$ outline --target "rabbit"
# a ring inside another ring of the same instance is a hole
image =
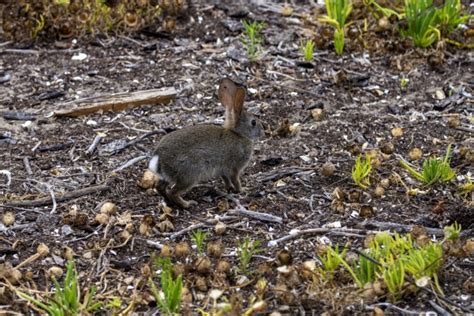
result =
[[[217,177],[221,177],[228,191],[241,192],[242,188],[239,176],[248,164],[253,152],[253,142],[264,135],[264,129],[255,116],[245,111],[243,106],[246,93],[246,89],[227,78],[223,78],[220,83],[218,93],[219,100],[225,108],[225,120],[223,126],[211,125],[198,125],[184,128],[173,132],[163,137],[153,153],[148,168],[160,177],[158,188],[160,193],[179,206],[186,209],[193,205],[197,205],[196,201],[191,200],[187,201],[182,198],[184,194],[197,184]]]

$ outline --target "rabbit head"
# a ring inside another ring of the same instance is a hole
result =
[[[264,135],[264,131],[262,126],[255,116],[245,111],[243,106],[246,94],[246,89],[227,78],[224,78],[220,83],[218,95],[221,103],[225,108],[225,117],[224,128],[231,130],[243,137],[245,137],[251,140],[256,140]]]

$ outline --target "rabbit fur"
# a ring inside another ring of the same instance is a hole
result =
[[[160,181],[158,188],[164,196],[182,208],[187,208],[196,203],[194,200],[186,201],[181,196],[197,184],[218,177],[222,178],[227,189],[236,192],[241,192],[242,188],[240,180],[240,175],[249,162],[253,151],[253,141],[264,135],[264,131],[260,122],[251,114],[245,111],[243,107],[246,89],[226,77],[220,81],[218,96],[225,109],[225,121],[223,126],[209,125],[198,125],[184,128],[173,132],[163,137],[154,151],[149,163],[149,169],[159,175]]]

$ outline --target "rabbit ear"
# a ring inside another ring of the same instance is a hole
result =
[[[226,111],[230,110],[233,106],[234,96],[236,88],[236,84],[231,80],[227,78],[225,78],[221,80],[219,87],[218,95],[219,99],[222,104],[226,109]]]
[[[246,94],[246,89],[243,87],[238,87],[235,92],[233,103],[233,110],[236,115],[237,120],[238,119],[243,109],[243,106]]]

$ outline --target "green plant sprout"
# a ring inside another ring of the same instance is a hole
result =
[[[464,183],[459,184],[458,187],[458,194],[462,196],[466,196],[470,193],[474,191],[474,184],[472,181],[470,176],[468,175],[465,180]]]
[[[327,15],[322,17],[319,19],[321,22],[329,24],[335,28],[334,37],[334,44],[336,52],[339,56],[342,54],[344,47],[344,29],[346,26],[346,20],[350,14],[352,10],[352,6],[350,0],[325,0],[325,4]]]
[[[162,269],[161,276],[160,274],[161,291],[160,292],[151,278],[150,277],[148,282],[152,293],[159,307],[161,312],[168,315],[173,315],[178,313],[180,309],[181,303],[181,297],[183,285],[182,276],[180,274],[177,278],[173,278],[171,259],[167,258],[158,258],[155,262],[156,265]]]
[[[326,253],[323,255],[318,257],[323,265],[323,268],[326,273],[326,277],[327,276],[329,275],[332,280],[332,278],[336,269],[341,263],[347,252],[347,248],[343,248],[342,252],[339,252],[339,245],[336,245],[334,249],[330,246],[329,245],[326,249]]]
[[[452,241],[458,239],[460,235],[462,229],[461,225],[456,222],[455,221],[452,225],[446,226],[443,229],[444,234],[444,238],[443,242],[447,240],[451,240]]]
[[[191,238],[195,244],[199,255],[200,255],[203,253],[204,249],[204,241],[208,234],[208,233],[199,229],[195,231],[192,234]]]
[[[352,177],[355,183],[360,187],[364,189],[365,189],[370,185],[370,181],[369,176],[371,172],[372,168],[370,155],[369,157],[367,154],[364,160],[361,155],[359,155],[356,159],[355,163],[352,169]]]
[[[315,44],[313,40],[308,40],[306,41],[301,43],[301,44],[300,48],[303,54],[305,61],[309,62],[313,60],[314,56],[314,46]]]
[[[412,38],[415,46],[425,48],[432,45],[435,41],[439,39],[441,35],[437,25],[438,14],[436,9],[433,5],[433,0],[405,0],[405,13],[407,25],[407,29],[401,33]]]
[[[251,62],[253,62],[257,60],[260,54],[260,44],[264,41],[261,35],[261,31],[264,29],[265,25],[263,22],[255,22],[257,21],[250,22],[246,20],[242,20],[241,22],[244,28],[244,33],[241,39],[242,42],[246,48],[248,57]]]
[[[382,276],[385,283],[389,292],[392,297],[392,300],[396,301],[399,297],[404,287],[405,283],[405,271],[404,264],[400,261],[396,261],[391,264],[388,268],[384,270]]]
[[[456,174],[453,170],[450,165],[451,145],[448,145],[447,151],[444,159],[436,158],[430,158],[424,161],[421,172],[418,171],[407,162],[403,159],[400,160],[400,163],[404,169],[405,169],[415,178],[423,183],[428,186],[440,182],[447,182],[454,178]]]
[[[243,242],[238,241],[237,253],[239,260],[239,271],[244,274],[248,274],[248,266],[252,257],[263,250],[259,248],[262,241],[259,240],[251,241],[249,237],[246,237]]]
[[[399,13],[395,10],[391,9],[387,7],[384,7],[377,3],[376,0],[364,0],[364,3],[367,7],[374,6],[376,10],[382,13],[382,15],[388,18],[389,18],[393,15],[395,15],[399,20],[402,19],[403,15]],[[376,18],[378,18],[377,15]]]
[[[66,273],[62,287],[53,275],[52,278],[54,285],[54,293],[52,298],[38,300],[27,294],[17,290],[16,294],[20,297],[32,303],[45,312],[52,316],[81,315],[91,313],[101,308],[102,304],[94,299],[96,291],[95,287],[88,289],[85,293],[84,297],[81,298],[81,292],[78,281],[78,276],[73,261],[69,261],[66,265]]]
[[[460,24],[464,23],[474,16],[468,15],[461,16],[461,0],[444,0],[444,6],[437,10],[437,21],[439,25],[439,29],[444,35],[448,35],[452,33],[458,26]]]
[[[399,80],[400,82],[400,86],[403,90],[404,89],[408,86],[409,80],[409,79],[405,77],[401,77]]]

